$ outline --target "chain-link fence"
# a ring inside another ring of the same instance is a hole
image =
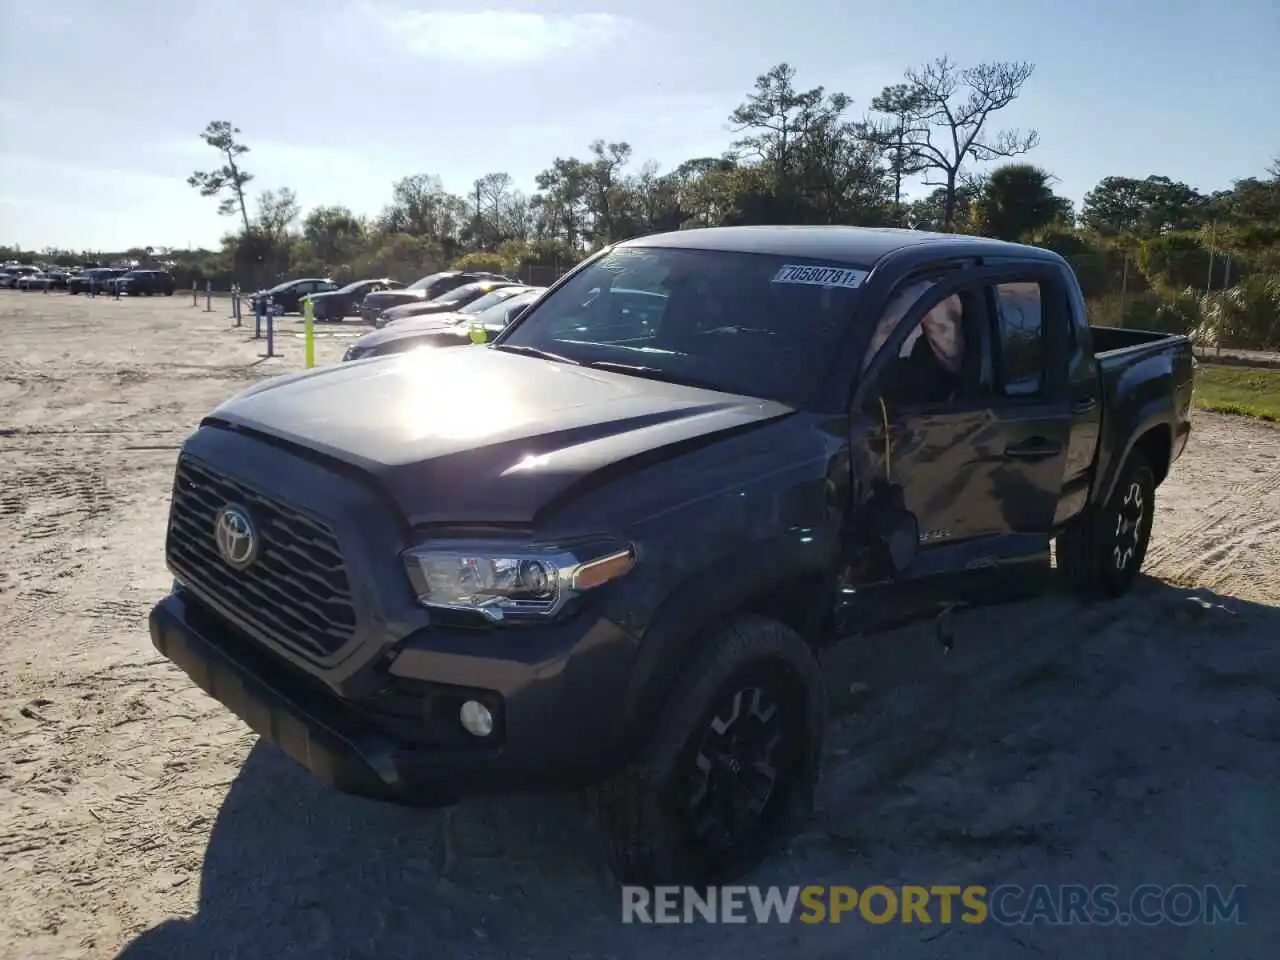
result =
[[[1251,271],[1247,265],[1223,254],[1194,265],[1204,271],[1198,282],[1193,282],[1193,271],[1184,268],[1159,275],[1154,281],[1147,276],[1137,258],[1120,250],[1087,251],[1062,251],[1075,270],[1089,306],[1090,322],[1095,324],[1191,335],[1198,349],[1223,350],[1280,351],[1280,277],[1261,271]]]
[[[520,267],[518,274],[521,281],[532,286],[545,287],[550,285],[566,272],[566,269],[556,265],[525,264]]]

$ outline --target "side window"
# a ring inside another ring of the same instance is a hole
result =
[[[997,381],[1005,397],[1036,397],[1042,392],[1044,384],[1045,355],[1043,310],[1040,284],[1034,281],[998,284],[994,289],[998,331],[997,356]]]
[[[967,289],[938,300],[931,290],[935,283],[927,280],[906,287],[890,301],[873,337],[863,366],[868,365],[899,328],[907,313],[925,298],[936,301],[894,349],[894,357],[880,370],[879,389],[870,396],[882,399],[892,408],[912,408],[975,400],[990,396],[991,375],[985,360],[989,348],[982,334],[982,288]]]

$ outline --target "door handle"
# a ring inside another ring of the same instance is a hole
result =
[[[1097,403],[1096,397],[1089,395],[1083,395],[1076,397],[1072,402],[1070,411],[1074,414],[1081,414],[1089,412],[1096,407]]]
[[[1004,448],[1004,458],[1013,460],[1032,461],[1047,459],[1057,455],[1062,451],[1062,444],[1045,438],[1036,437],[1019,444]]]

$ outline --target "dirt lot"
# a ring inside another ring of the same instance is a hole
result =
[[[441,815],[386,807],[326,793],[155,654],[144,629],[148,606],[169,587],[161,550],[175,450],[206,409],[255,379],[302,365],[296,321],[279,341],[284,359],[260,360],[264,345],[183,297],[118,301],[0,292],[0,956],[17,958],[128,957],[638,957],[756,956],[954,958],[1022,955],[1262,957],[1279,930],[1273,904],[1280,867],[1280,428],[1200,414],[1191,446],[1162,490],[1147,578],[1127,600],[1087,608],[1063,597],[962,618],[956,651],[941,657],[929,630],[908,631],[839,652],[828,665],[835,719],[820,813],[807,831],[751,879],[759,883],[998,883],[1249,884],[1246,925],[1136,928],[865,925],[624,928],[575,798],[528,798],[468,803],[453,816],[458,859],[448,878],[437,873]],[[347,340],[323,336],[318,359],[335,360]]]

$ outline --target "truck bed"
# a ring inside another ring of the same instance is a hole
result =
[[[1188,340],[1184,335],[1096,325],[1090,324],[1090,330],[1096,356],[1108,356],[1142,347],[1152,347],[1158,344],[1171,347],[1175,342]]]
[[[1190,339],[1186,335],[1089,325],[1102,392],[1103,428],[1098,450],[1099,491],[1106,497],[1116,472],[1124,461],[1130,441],[1144,434],[1161,421],[1170,422],[1169,451],[1164,463],[1170,463],[1183,451],[1190,425],[1188,417],[1192,395],[1195,362]]]

